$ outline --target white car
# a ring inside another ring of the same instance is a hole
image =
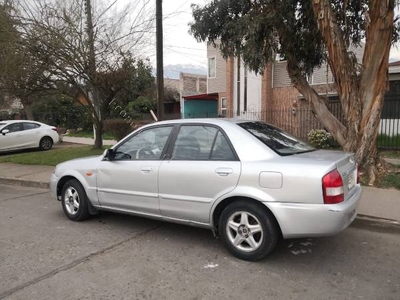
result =
[[[13,151],[23,149],[38,148],[42,150],[48,150],[52,148],[53,144],[58,143],[60,138],[56,127],[50,126],[40,122],[23,120],[10,120],[6,121],[0,121],[0,152]]]

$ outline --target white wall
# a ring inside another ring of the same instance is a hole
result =
[[[240,118],[249,119],[257,119],[254,113],[256,111],[258,114],[261,109],[261,100],[262,80],[262,76],[248,70],[247,73],[247,108],[245,112],[244,103],[244,85],[245,67],[243,63],[241,63],[240,70]],[[237,58],[235,58],[234,65],[234,70],[233,103],[234,117],[237,117],[236,113],[238,109],[237,101],[238,97],[237,83],[238,79],[237,68]]]

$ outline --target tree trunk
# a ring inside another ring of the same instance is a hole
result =
[[[31,104],[23,104],[25,113],[26,113],[27,119],[30,120],[34,121],[34,117]]]
[[[326,45],[328,54],[328,61],[334,77],[337,90],[339,94],[346,122],[346,130],[344,134],[346,140],[344,144],[340,143],[346,151],[356,152],[357,161],[368,173],[371,185],[375,181],[380,164],[380,160],[377,151],[377,139],[380,119],[388,77],[388,64],[394,21],[394,0],[370,0],[368,8],[365,12],[366,21],[365,32],[366,36],[365,47],[362,64],[362,68],[359,75],[356,70],[356,62],[347,47],[341,29],[329,0],[313,0],[314,14]]]
[[[95,149],[99,149],[103,147],[103,141],[102,137],[103,129],[103,120],[96,120],[96,122],[94,122],[95,126],[95,138],[94,147]]]

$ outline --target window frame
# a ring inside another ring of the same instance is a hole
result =
[[[42,126],[41,125],[37,123],[33,122],[24,122],[22,123],[23,131],[38,129]],[[25,125],[33,125],[37,126],[35,128],[25,129]]]
[[[19,132],[20,132],[24,131],[23,127],[23,123],[21,122],[15,122],[11,123],[7,125],[1,129],[2,131],[6,129],[10,130],[9,127],[17,124],[20,126],[20,130],[16,131],[9,131],[8,134]]]
[[[240,161],[236,151],[227,135],[223,129],[219,126],[214,124],[206,123],[199,123],[195,122],[193,123],[182,123],[176,124],[176,127],[172,137],[170,141],[169,146],[167,150],[166,157],[165,159],[168,159],[174,161],[199,161],[216,162],[221,161],[219,162],[236,161]],[[182,126],[204,126],[213,127],[217,129],[216,135],[215,135],[210,153],[211,153],[210,157],[207,159],[193,159],[189,160],[185,159],[173,159],[172,155],[179,132]],[[211,157],[215,144],[216,139],[218,135],[218,132],[221,132],[226,140],[235,158],[234,160],[215,160],[211,159]]]
[[[227,113],[227,97],[221,97],[221,104],[220,108],[221,114],[222,116],[226,117]],[[224,99],[225,101],[225,108],[223,105]]]
[[[208,69],[207,76],[209,78],[216,78],[216,65],[217,61],[216,56],[211,56],[209,57],[208,58],[208,62],[207,60],[208,66],[207,64]],[[210,60],[214,59],[212,60],[214,60],[214,65],[213,69],[214,73],[214,76],[210,76],[211,73],[209,72],[211,71],[210,64]]]
[[[167,127],[171,127],[171,131],[166,141],[163,149],[160,155],[160,159],[114,159],[111,161],[162,161],[166,159],[166,155],[169,148],[169,145],[176,129],[176,124],[162,124],[164,125],[160,125],[152,126],[140,129],[132,134],[132,135],[125,139],[119,144],[116,145],[116,147],[111,149],[116,153],[120,147],[131,140],[138,135],[145,131],[149,130],[153,130],[159,128]],[[103,160],[107,160],[108,159],[103,158]]]

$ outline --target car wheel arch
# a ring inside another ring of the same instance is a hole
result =
[[[90,215],[95,215],[99,213],[98,209],[95,208],[92,203],[89,197],[88,198],[87,188],[83,182],[78,178],[74,176],[70,175],[65,175],[58,181],[56,190],[57,196],[57,200],[61,201],[61,196],[63,188],[66,183],[71,180],[75,180],[78,181],[83,188],[85,192],[88,199],[88,207]]]
[[[39,141],[38,148],[41,148],[41,144],[43,140],[43,139],[48,138],[51,140],[53,146],[55,142],[54,140],[50,135],[46,134],[44,134],[44,135],[40,137]]]
[[[62,190],[64,185],[70,180],[74,179],[78,181],[82,184],[80,181],[80,180],[73,176],[69,175],[68,175],[61,178],[60,179],[57,184],[57,188],[56,191],[57,195],[57,199],[60,201],[59,197],[61,196]]]
[[[271,215],[276,223],[279,230],[281,236],[282,236],[282,232],[280,224],[278,220],[271,209],[266,205],[265,205],[260,201],[253,198],[241,196],[234,196],[223,199],[219,202],[214,209],[212,213],[212,224],[213,230],[214,232],[218,232],[218,227],[219,219],[223,210],[230,204],[236,201],[240,201],[244,200],[255,203],[260,204],[260,208],[264,209],[267,213]]]

